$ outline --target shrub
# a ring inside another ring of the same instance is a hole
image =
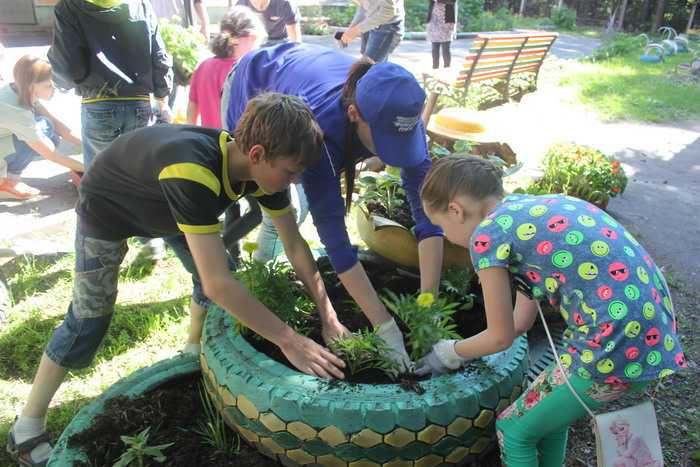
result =
[[[576,19],[577,15],[576,10],[565,6],[560,7],[553,7],[550,18],[555,25],[560,28],[567,30],[571,30],[575,29],[576,25]]]
[[[490,12],[484,12],[477,16],[464,16],[460,15],[462,19],[459,21],[462,23],[464,31],[484,32],[489,31],[503,31],[513,29],[514,23],[514,18],[507,9],[501,8],[494,13]]]
[[[601,207],[606,207],[609,199],[624,192],[627,182],[627,178],[619,162],[615,158],[605,155],[599,151],[588,147],[569,143],[555,145],[549,150],[544,159],[544,175],[524,190],[515,190],[532,194],[563,193],[588,201]]]
[[[442,339],[459,339],[462,337],[455,331],[456,325],[452,318],[458,307],[459,303],[450,303],[444,298],[436,298],[430,293],[422,293],[417,296],[403,295],[398,296],[391,291],[387,291],[384,301],[387,307],[398,316],[409,329],[406,336],[408,342],[409,354],[412,360],[417,360],[430,351],[433,345]]]
[[[313,21],[306,21],[302,23],[302,34],[309,35],[326,35],[331,33],[328,26],[325,22]]]
[[[200,33],[192,27],[184,28],[181,24],[181,19],[175,16],[170,20],[162,19],[160,25],[159,30],[165,46],[166,51],[173,57],[173,67],[175,78],[175,83],[183,85],[187,85],[199,62],[204,56],[206,52],[203,38]]]
[[[595,49],[589,59],[592,62],[609,60],[614,57],[627,55],[636,52],[641,52],[641,48],[643,44],[640,36],[633,36],[623,33],[618,33],[613,36],[605,39],[602,45]]]
[[[336,26],[345,27],[349,26],[357,10],[357,6],[353,3],[350,3],[346,6],[322,6],[323,17],[324,16],[328,18],[328,24],[331,26]]]

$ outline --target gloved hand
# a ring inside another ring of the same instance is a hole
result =
[[[389,357],[398,363],[401,369],[401,372],[412,371],[415,366],[406,352],[403,340],[403,335],[393,318],[377,327],[377,334],[387,345],[390,349]]]
[[[419,360],[417,365],[416,374],[422,376],[429,373],[433,376],[438,376],[448,371],[459,368],[466,360],[461,357],[456,353],[455,346],[456,340],[453,339],[449,340],[443,339],[434,344],[431,351]]]

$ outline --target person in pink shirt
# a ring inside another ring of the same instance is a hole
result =
[[[210,41],[210,47],[214,55],[200,63],[193,74],[190,85],[189,101],[187,111],[187,124],[200,124],[205,127],[221,128],[221,115],[220,107],[223,84],[232,67],[245,53],[260,46],[267,38],[263,25],[253,11],[246,7],[236,6],[229,10],[220,22],[220,33]]]

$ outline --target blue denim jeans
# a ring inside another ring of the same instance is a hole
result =
[[[81,107],[81,117],[83,152],[85,168],[88,168],[98,153],[107,148],[112,141],[121,135],[135,129],[147,126],[151,116],[151,109],[149,100],[125,100],[121,101],[101,101],[93,103],[83,103]]]
[[[363,33],[361,37],[361,53],[372,60],[377,63],[386,61],[389,55],[398,45],[403,35],[403,20],[397,22],[384,24],[370,31]]]
[[[78,229],[75,242],[76,260],[73,296],[63,322],[54,332],[45,350],[46,355],[57,364],[65,368],[80,369],[90,365],[107,331],[113,315],[117,296],[117,290],[120,266],[128,250],[126,240],[110,241],[83,236]],[[186,242],[184,235],[175,235],[164,239],[171,246],[187,271],[191,273],[193,285],[192,300],[206,309],[211,302],[205,295],[193,259]],[[229,258],[229,266],[233,270],[235,265]]]
[[[13,134],[13,140],[15,151],[16,152],[5,157],[5,161],[7,165],[7,171],[8,175],[13,175],[19,177],[23,171],[36,156],[41,157],[38,153],[31,148],[27,143],[19,139]],[[41,130],[45,136],[52,140],[57,147],[60,142],[60,138],[55,132],[52,124],[45,116],[37,116],[35,119],[37,125]]]

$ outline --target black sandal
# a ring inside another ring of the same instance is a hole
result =
[[[48,459],[38,463],[32,461],[31,456],[31,451],[40,444],[45,442],[49,443],[49,437],[48,433],[44,432],[37,436],[29,439],[21,443],[17,444],[14,439],[14,435],[11,428],[8,434],[7,444],[6,448],[11,457],[22,467],[45,467]]]

